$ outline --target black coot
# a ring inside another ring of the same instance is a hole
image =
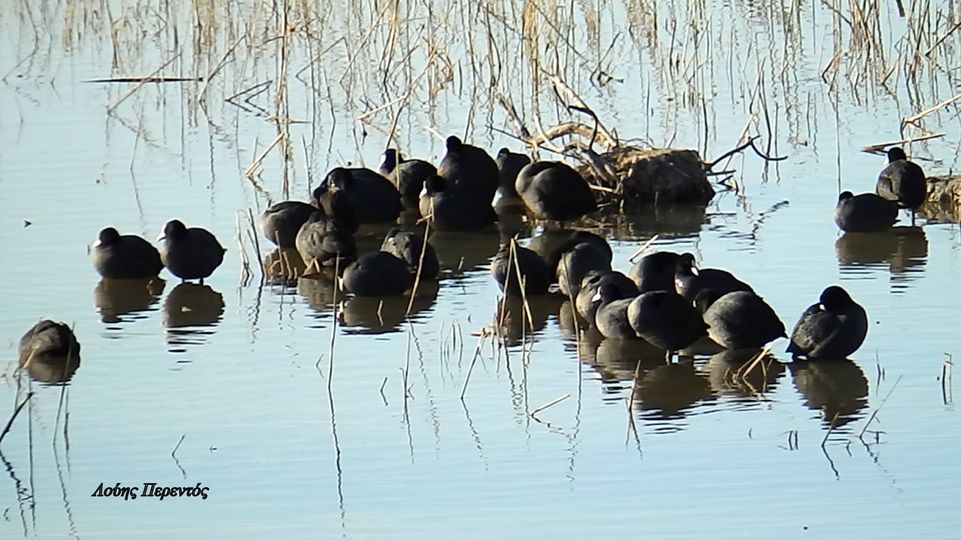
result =
[[[640,291],[645,292],[661,290],[675,290],[675,271],[679,257],[677,253],[664,251],[652,253],[644,256],[632,266],[628,274]]]
[[[401,295],[413,285],[413,278],[405,262],[392,254],[382,251],[362,255],[345,269],[342,278],[342,288],[347,291],[357,296],[390,296]]]
[[[531,163],[530,157],[524,154],[511,152],[508,148],[501,148],[497,154],[496,161],[499,173],[499,187],[502,195],[506,197],[519,198],[515,185],[519,172],[527,165]]]
[[[669,352],[677,351],[689,346],[706,334],[707,328],[700,314],[690,301],[673,291],[653,291],[642,293],[631,302],[627,312],[629,322],[637,335],[654,345]]]
[[[847,232],[874,232],[887,230],[896,222],[898,213],[898,204],[894,201],[888,200],[874,193],[866,193],[855,195],[849,191],[844,191],[839,196],[834,215],[834,219],[839,228]]]
[[[261,217],[260,224],[261,230],[265,238],[281,248],[290,248],[294,247],[296,236],[301,227],[316,209],[313,205],[299,201],[282,201],[267,208]]]
[[[211,276],[213,272],[223,261],[225,250],[212,233],[202,228],[187,228],[180,220],[172,220],[165,225],[163,233],[157,239],[161,244],[160,252],[162,261],[170,272],[183,280],[199,279],[202,285],[204,278]]]
[[[381,246],[381,251],[387,252],[405,261],[412,274],[416,275],[418,267],[422,265],[420,277],[427,279],[432,279],[437,277],[439,273],[439,264],[436,252],[429,242],[425,243],[423,235],[416,232],[402,231],[398,228],[392,228],[387,234]],[[423,260],[420,259],[423,252]]]
[[[519,173],[515,184],[516,190],[526,205],[538,219],[560,221],[568,221],[596,211],[597,207],[594,195],[584,178],[574,169],[562,162],[540,161],[525,166]]]
[[[160,255],[157,249],[146,240],[136,235],[120,235],[117,230],[112,227],[107,227],[100,231],[98,240],[92,246],[92,258],[95,269],[103,278],[122,279],[130,279],[145,278],[157,276],[163,267]]]
[[[499,171],[496,163],[485,150],[462,142],[457,136],[449,136],[446,141],[446,153],[437,169],[438,175],[450,180],[452,186],[462,193],[471,194],[473,198],[490,205],[498,186],[499,180]]]
[[[611,282],[600,285],[592,299],[597,305],[594,316],[594,326],[600,334],[609,339],[637,339],[637,334],[630,323],[628,316],[628,309],[635,297],[631,295],[626,295],[624,291]]]
[[[338,267],[342,270],[357,257],[357,249],[352,235],[340,228],[335,220],[325,215],[323,211],[317,210],[302,227],[296,238],[296,248],[308,269],[314,269],[319,270],[319,266]]]
[[[593,300],[600,287],[606,284],[610,284],[617,288],[619,298],[627,298],[637,296],[638,291],[633,281],[622,273],[617,271],[591,271],[583,278],[575,300],[575,306],[579,316],[593,326],[595,322],[595,314],[599,303]]]
[[[697,308],[702,312],[703,320],[708,326],[708,336],[717,344],[728,349],[759,348],[780,337],[786,337],[784,325],[773,310],[762,298],[751,292],[745,291],[735,291],[720,296],[711,288],[700,290],[695,301]]]
[[[19,362],[22,367],[27,361],[48,361],[59,358],[66,358],[73,355],[79,355],[80,346],[72,330],[66,324],[45,319],[40,321],[36,324],[21,337],[19,344]]]
[[[510,243],[506,242],[502,244],[499,250],[491,262],[491,272],[501,289],[509,295],[516,296],[521,296],[521,288],[518,278],[518,267],[521,277],[524,281],[524,294],[528,296],[546,294],[553,279],[546,262],[535,252],[518,245],[515,246],[516,256],[516,262],[511,254]]]
[[[579,230],[570,231],[562,230],[553,230],[531,239],[530,248],[540,253],[547,263],[552,274],[556,276],[561,257],[580,243],[590,243],[606,255],[608,261],[613,261],[613,251],[605,238],[591,232]]]
[[[405,209],[419,211],[418,202],[421,191],[427,178],[437,174],[437,168],[429,162],[417,159],[405,159],[397,149],[389,148],[382,155],[378,172],[393,183],[401,194],[401,200]]]
[[[446,178],[434,175],[426,180],[424,191],[420,200],[420,209],[421,215],[429,218],[433,228],[439,231],[476,231],[492,225],[497,219],[497,215],[490,203],[470,192],[461,190],[449,185]]]
[[[889,164],[880,172],[876,187],[877,194],[888,200],[895,201],[903,208],[911,209],[913,223],[915,210],[924,203],[927,193],[927,184],[925,174],[921,167],[908,159],[903,149],[899,147],[892,147],[887,152]]]
[[[675,269],[675,284],[676,292],[685,298],[691,305],[698,294],[703,288],[712,288],[719,296],[734,291],[741,290],[753,292],[752,288],[725,270],[709,268],[703,269],[695,268],[694,257],[691,253],[684,253],[678,257]]]
[[[357,220],[361,224],[371,224],[391,222],[396,221],[403,208],[400,197],[400,193],[391,181],[374,171],[364,168],[348,168],[338,167],[331,170],[321,184],[321,187],[338,187],[346,192],[351,203]]]
[[[355,234],[359,228],[359,221],[355,209],[355,205],[347,192],[343,189],[323,183],[312,192],[312,204],[315,210],[319,209],[336,224],[339,229],[350,234]]]
[[[844,289],[838,286],[830,286],[821,293],[819,303],[809,306],[801,316],[791,335],[791,342],[787,350],[795,357],[805,357],[809,359],[843,359],[855,352],[863,343],[867,335],[868,325],[867,315],[863,307],[856,303]]]
[[[570,297],[576,297],[579,291],[582,280],[590,271],[611,271],[611,258],[609,252],[606,252],[591,242],[581,242],[562,255],[557,267],[556,276],[561,293]]]

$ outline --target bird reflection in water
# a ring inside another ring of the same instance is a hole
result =
[[[622,403],[634,385],[633,381],[636,372],[641,379],[647,372],[664,365],[664,351],[643,340],[622,340],[604,339],[595,331],[586,333],[582,341],[581,361],[591,367],[599,376],[602,387],[604,401]]]
[[[102,321],[109,324],[126,323],[147,318],[142,312],[154,310],[165,287],[165,281],[157,277],[143,279],[116,279],[104,278],[99,281],[94,290],[94,303]]]
[[[790,366],[795,387],[803,397],[808,408],[820,412],[825,428],[833,425],[835,429],[858,419],[867,405],[867,397],[869,390],[868,382],[862,370],[850,358],[840,360],[806,361],[795,361]]]
[[[541,332],[545,327],[549,316],[558,312],[563,300],[556,295],[535,295],[527,298],[527,304],[530,310],[530,321],[525,313],[525,304],[523,298],[516,296],[506,296],[497,301],[497,308],[495,313],[494,324],[500,328],[499,336],[504,340],[504,345],[513,346],[520,344],[525,336]]]
[[[184,346],[204,344],[207,336],[214,334],[212,330],[222,319],[225,309],[224,297],[208,285],[202,285],[186,282],[179,284],[168,294],[163,306],[163,319],[171,352],[185,352]]]
[[[296,282],[298,277],[302,275],[306,271],[306,266],[301,256],[297,250],[293,248],[276,248],[264,256],[263,261],[263,265],[267,278],[268,283],[272,285],[280,285],[293,286]]]
[[[891,273],[892,289],[905,289],[911,281],[918,279],[923,274],[928,256],[928,242],[922,227],[898,226],[882,232],[868,233],[845,233],[835,242],[835,250],[842,274],[852,274],[863,273],[863,268],[876,269],[886,268]]]
[[[692,361],[684,360],[678,363],[663,364],[645,373],[639,377],[634,393],[633,406],[644,413],[642,417],[654,426],[657,432],[675,432],[685,427],[673,421],[682,418],[692,411],[697,403],[715,399],[707,378],[696,370]]]
[[[405,319],[409,318],[416,320],[418,315],[431,309],[436,299],[439,286],[436,281],[429,281],[418,284],[417,293],[411,303],[409,294],[387,297],[373,297],[355,296],[345,299],[339,310],[339,322],[349,333],[368,334],[381,334],[398,331]]]
[[[733,349],[720,352],[712,356],[704,366],[712,391],[721,396],[731,396],[737,398],[749,398],[737,400],[752,403],[757,403],[756,397],[771,392],[785,370],[784,365],[768,352],[758,359],[758,355],[762,353],[762,349]]]
[[[497,253],[500,246],[500,236],[495,232],[460,233],[448,232],[432,232],[428,241],[433,245],[436,252],[441,270],[451,270],[461,272],[479,269],[489,264],[491,258]]]

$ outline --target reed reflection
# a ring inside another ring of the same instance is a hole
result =
[[[844,233],[835,243],[835,250],[841,273],[854,274],[863,272],[863,268],[876,269],[885,269],[891,274],[892,288],[896,290],[906,288],[910,282],[921,277],[925,269],[928,255],[928,243],[924,230],[920,227],[898,226],[882,232],[870,233]]]
[[[820,411],[824,427],[828,428],[833,423],[836,429],[862,417],[861,412],[866,408],[869,389],[868,382],[861,368],[850,359],[841,360],[809,361],[795,361],[790,366],[795,387],[803,397],[805,406],[816,411]]]
[[[156,310],[159,299],[165,287],[166,281],[157,277],[143,279],[116,279],[104,278],[99,281],[94,290],[94,305],[103,322],[108,324],[127,323],[147,318],[143,312]]]
[[[706,376],[696,371],[693,361],[685,360],[678,363],[663,364],[644,373],[638,379],[633,402],[634,408],[643,412],[642,417],[653,424],[657,431],[671,432],[680,430],[684,427],[672,422],[664,424],[662,420],[674,420],[682,418],[692,411],[697,403],[716,399]]]
[[[163,320],[170,352],[183,352],[185,346],[204,344],[207,336],[213,335],[213,328],[217,326],[222,319],[225,309],[223,295],[208,286],[185,282],[179,284],[168,294],[163,306]]]

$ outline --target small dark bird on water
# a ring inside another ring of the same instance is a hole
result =
[[[201,285],[204,279],[210,276],[213,272],[223,261],[225,250],[213,234],[202,228],[187,228],[180,220],[171,220],[165,226],[162,234],[156,240],[161,243],[160,253],[162,261],[171,273],[185,281],[199,278]]]
[[[261,218],[260,225],[264,237],[281,248],[289,248],[294,247],[295,239],[298,231],[316,209],[312,204],[299,201],[283,201],[272,205],[266,209]]]
[[[927,195],[927,184],[925,174],[921,167],[908,159],[903,149],[899,147],[892,147],[887,152],[889,164],[880,172],[876,187],[877,194],[885,199],[897,202],[900,207],[911,210],[912,220],[912,226],[914,223],[916,209],[922,205]]]
[[[157,276],[164,267],[158,250],[146,240],[136,235],[120,235],[114,227],[107,227],[100,231],[98,240],[92,246],[92,258],[95,269],[103,278],[122,279],[128,279],[147,278]]]
[[[503,196],[510,197],[519,198],[515,185],[519,172],[527,165],[531,163],[531,159],[526,155],[512,152],[506,147],[500,149],[496,157],[496,161],[499,172],[499,187]]]
[[[515,183],[516,190],[530,211],[539,219],[559,221],[561,222],[575,219],[598,210],[594,195],[585,179],[576,170],[564,163],[553,161],[541,161],[532,163],[520,170]]]
[[[451,136],[446,139],[446,153],[437,169],[437,174],[449,180],[451,186],[463,193],[471,195],[479,201],[489,205],[493,199],[499,185],[499,172],[496,162],[484,149],[465,143],[459,138],[455,136]]]
[[[396,148],[388,148],[382,155],[378,172],[392,182],[400,192],[403,205],[405,209],[419,211],[418,206],[419,197],[427,178],[438,173],[435,166],[429,162],[417,159],[406,159]]]
[[[392,182],[380,174],[370,169],[337,167],[331,170],[322,182],[321,187],[336,187],[345,191],[352,205],[357,222],[361,224],[370,224],[395,222],[403,209],[399,191]]]
[[[825,289],[820,295],[819,302],[808,307],[802,314],[791,335],[791,342],[786,351],[797,357],[805,357],[809,359],[844,359],[857,350],[864,342],[868,329],[867,315],[863,307],[856,303],[844,289],[838,286],[832,286]]]
[[[897,221],[898,205],[895,201],[889,200],[873,193],[866,193],[855,195],[849,191],[840,193],[834,214],[834,219],[839,228],[847,232],[875,232],[887,230]]]

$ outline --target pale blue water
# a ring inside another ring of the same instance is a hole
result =
[[[762,7],[712,5],[696,85],[680,84],[691,72],[667,73],[669,10],[685,15],[687,6],[662,6],[657,49],[642,48],[644,25],[624,26],[624,7],[604,2],[577,7],[575,42],[588,40],[583,10],[598,9],[601,40],[570,82],[620,136],[707,150],[708,159],[733,147],[753,111],[759,115],[750,132],[767,135],[762,112],[751,103],[762,53],[775,154],[790,158],[767,166],[750,153],[730,161],[742,192],[720,192],[701,216],[644,216],[610,231],[616,268],[656,232],[658,249],[693,250],[704,265],[726,268],[753,285],[789,327],[827,284],[840,283],[868,310],[872,330],[851,363],[820,370],[772,366],[766,377],[752,373],[749,386],[733,384],[720,357],[664,367],[645,360],[631,414],[625,404],[639,353],[604,343],[574,343],[561,301],[538,302],[527,361],[519,344],[496,356],[487,342],[460,400],[479,332],[494,316],[499,292],[487,269],[497,238],[463,236],[436,240],[444,272],[433,302],[430,293],[407,323],[396,306],[344,305],[344,325],[333,331],[329,291],[312,283],[288,288],[243,282],[237,216],[283,198],[282,172],[275,148],[252,181],[242,174],[277,134],[273,124],[223,100],[276,74],[274,32],[258,33],[206,88],[205,112],[196,102],[202,83],[147,85],[107,113],[131,85],[83,82],[98,77],[148,75],[171,57],[175,42],[186,51],[166,75],[206,76],[240,36],[225,32],[194,58],[192,12],[161,6],[166,28],[147,9],[112,3],[111,18],[125,17],[116,71],[111,68],[113,50],[101,11],[17,2],[0,8],[0,325],[5,358],[0,403],[17,404],[16,345],[22,333],[43,316],[73,324],[82,346],[82,363],[66,387],[30,382],[34,395],[0,445],[0,537],[136,537],[577,538],[638,533],[654,537],[946,537],[958,530],[958,422],[949,384],[939,381],[947,355],[959,355],[955,325],[961,256],[958,225],[921,221],[921,230],[900,229],[866,246],[839,234],[831,218],[838,187],[870,191],[884,158],[860,152],[863,145],[899,139],[899,120],[956,94],[950,70],[923,81],[921,97],[908,95],[902,75],[895,75],[892,96],[842,70],[834,93],[819,77],[833,54],[831,11],[820,5],[802,7],[791,47],[784,48],[783,27]],[[291,116],[312,123],[291,125],[291,197],[303,197],[328,168],[349,161],[376,164],[393,116],[382,111],[364,127],[355,117],[398,97],[420,68],[391,80],[385,93],[374,75],[388,32],[373,32],[370,47],[357,47],[374,15],[323,14],[327,33],[295,44],[291,72],[327,47],[314,96],[294,77],[290,83]],[[105,303],[86,250],[103,225],[154,238],[166,220],[174,218],[213,230],[229,250],[224,264],[201,289],[181,287],[171,275],[156,298],[142,292],[118,321],[95,307]],[[397,140],[413,156],[438,160],[443,144],[424,128],[461,133],[491,149],[520,146],[489,126],[510,130],[483,77],[475,81],[457,33],[483,12],[435,9],[435,34],[460,69],[433,101],[420,92],[399,117]],[[932,173],[958,169],[956,107],[925,118],[924,128],[947,135],[910,149]],[[528,69],[514,31],[496,25],[504,61],[502,87],[533,126]],[[208,499],[104,499],[90,496],[100,485],[209,486]],[[882,39],[888,58],[905,29],[893,6],[882,6]],[[605,69],[625,82],[591,87],[590,70],[619,31]],[[258,7],[221,8],[237,20],[273,20]],[[953,35],[939,47],[939,61],[952,65],[960,39]],[[555,121],[552,92],[545,86],[539,98],[545,124]],[[417,38],[422,18],[401,34],[394,60]],[[339,80],[351,58],[337,39],[347,34],[360,67]],[[384,231],[371,228],[361,245],[373,250]],[[677,47],[673,57],[688,66],[693,48]],[[273,92],[251,100],[272,113]],[[783,339],[773,345],[775,357],[786,362]],[[700,96],[703,91],[708,113],[706,141]],[[533,417],[528,413],[568,395]]]

